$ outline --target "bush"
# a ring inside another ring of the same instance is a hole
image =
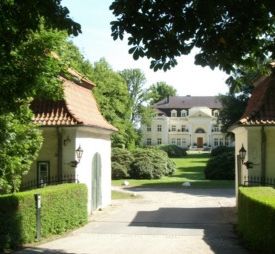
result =
[[[41,237],[45,238],[51,235],[61,234],[66,231],[80,226],[87,222],[87,189],[85,184],[63,184],[30,191],[16,193],[16,194],[0,196],[0,250],[3,250],[7,248],[15,248],[20,246],[25,243],[34,242],[35,238],[36,220],[36,213],[34,197],[35,193],[41,193]]]
[[[275,247],[274,243],[275,235],[275,190],[270,187],[239,187],[238,210],[238,222],[237,229],[245,241],[248,245],[250,247],[257,251],[257,253],[275,253]]]
[[[207,179],[216,180],[232,180],[234,179],[235,171],[235,166],[234,164],[235,160],[234,156],[234,152],[230,151],[232,152],[224,152],[218,155],[211,157],[210,158],[207,163],[206,167],[204,171],[206,180]]]
[[[119,163],[115,161],[116,162],[112,162],[112,179],[125,179],[129,177],[128,170],[128,168],[126,166]]]
[[[170,160],[165,152],[157,149],[150,149],[146,148],[148,149],[138,149],[133,152],[134,157],[134,161],[131,166],[131,168],[129,172],[131,178],[140,179],[158,179],[162,177],[164,175],[170,175],[174,173],[175,169],[175,164]]]
[[[129,171],[131,163],[132,163],[134,159],[132,154],[128,150],[120,148],[113,148],[112,151],[112,158],[111,156],[112,164],[112,179],[123,179],[129,177],[128,171]]]
[[[178,158],[183,157],[187,155],[186,149],[180,147],[176,145],[162,145],[157,147],[160,148],[158,149],[165,151],[171,159],[172,158]]]
[[[211,154],[211,156],[216,156],[226,152],[234,152],[234,148],[233,147],[219,146],[217,147],[212,149]]]

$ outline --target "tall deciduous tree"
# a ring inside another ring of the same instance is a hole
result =
[[[169,96],[175,96],[177,92],[176,89],[169,85],[165,82],[161,81],[162,82],[157,82],[156,84],[152,84],[149,88],[147,92],[147,95],[150,101],[150,104],[154,104],[159,101]]]
[[[142,117],[142,113],[145,109],[144,108],[145,105],[143,105],[146,100],[145,91],[144,87],[146,80],[144,73],[139,69],[126,69],[124,70],[119,72],[120,74],[126,82],[128,88],[129,96],[130,94],[129,106],[131,109],[131,122],[136,125],[141,121]]]
[[[39,133],[32,123],[32,114],[28,108],[32,97],[37,96],[42,96],[53,97],[62,96],[62,92],[59,85],[58,75],[62,69],[62,63],[50,57],[49,53],[59,47],[60,43],[60,34],[56,34],[53,30],[65,30],[67,34],[72,34],[77,35],[80,31],[80,25],[74,22],[69,16],[69,12],[67,8],[61,6],[61,1],[57,0],[39,1],[41,0],[18,1],[4,0],[0,2],[0,73],[1,80],[0,85],[0,187],[0,193],[7,193],[13,191],[17,191],[20,185],[22,174],[26,173],[36,155],[41,144],[41,137]]]
[[[177,65],[176,57],[189,54],[194,47],[199,48],[199,52],[195,55],[195,63],[204,66],[209,65],[212,69],[218,67],[228,73],[233,70],[235,65],[251,64],[249,57],[252,54],[258,58],[262,58],[265,55],[275,59],[275,9],[274,0],[259,0],[255,1],[247,0],[240,1],[236,0],[227,1],[223,0],[208,1],[202,0],[168,1],[162,0],[158,1],[146,0],[142,1],[138,0],[114,0],[110,7],[116,19],[111,24],[113,39],[123,39],[126,32],[130,48],[129,53],[133,55],[134,59],[145,56],[152,59],[151,66],[154,70],[162,69],[166,70]]]
[[[113,125],[119,129],[118,133],[113,134],[112,139],[112,146],[123,146],[130,148],[134,147],[136,142],[137,142],[138,136],[130,120],[131,116],[131,107],[129,107],[131,102],[129,94],[125,80],[116,72],[112,70],[108,63],[103,59],[102,59],[94,64],[93,75],[92,73],[91,78],[96,84],[96,88],[93,90],[99,104],[101,111],[107,120],[111,122]]]

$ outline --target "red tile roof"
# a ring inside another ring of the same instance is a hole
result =
[[[272,73],[270,76],[261,78],[256,84],[256,86],[252,93],[245,111],[239,122],[242,125],[275,125],[275,73]]]
[[[105,129],[113,131],[117,131],[117,129],[109,123],[105,119],[100,112],[98,106],[90,88],[75,83],[75,82],[62,78],[63,82],[64,92],[64,99],[59,101],[34,100],[31,107],[34,113],[34,122],[40,125],[45,126],[72,126],[81,125],[88,126]]]

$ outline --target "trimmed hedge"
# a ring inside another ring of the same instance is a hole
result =
[[[275,253],[275,246],[274,242],[275,236],[275,190],[270,187],[239,187],[238,208],[238,224],[237,229],[243,238],[250,248],[257,250],[257,253],[266,253],[268,254]]]
[[[11,248],[13,249],[22,245],[23,244],[35,241],[36,223],[36,213],[34,195],[36,193],[41,193],[41,237],[45,238],[51,235],[57,235],[80,226],[86,223],[88,219],[87,208],[87,187],[83,184],[62,184],[24,192],[0,196],[0,251],[6,249]]]
[[[162,145],[158,146],[158,149],[165,151],[168,155],[169,158],[178,158],[183,157],[187,155],[186,149],[180,147],[176,145]]]

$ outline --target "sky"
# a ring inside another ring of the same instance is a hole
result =
[[[115,19],[112,12],[108,9],[113,0],[63,0],[62,5],[67,7],[70,11],[70,16],[75,21],[81,24],[83,33],[72,39],[79,48],[83,55],[92,63],[96,62],[101,58],[105,58],[111,66],[113,70],[118,71],[125,69],[139,68],[145,75],[147,81],[145,86],[148,87],[156,82],[163,81],[172,86],[177,90],[177,95],[211,96],[228,93],[228,88],[225,82],[227,75],[217,69],[213,71],[208,67],[201,67],[194,64],[194,54],[183,56],[177,59],[178,65],[172,69],[165,72],[161,71],[155,72],[149,68],[151,62],[147,58],[139,59],[135,61],[130,54],[128,54],[129,47],[126,40],[120,40],[114,41],[111,36],[111,29],[110,22]]]

